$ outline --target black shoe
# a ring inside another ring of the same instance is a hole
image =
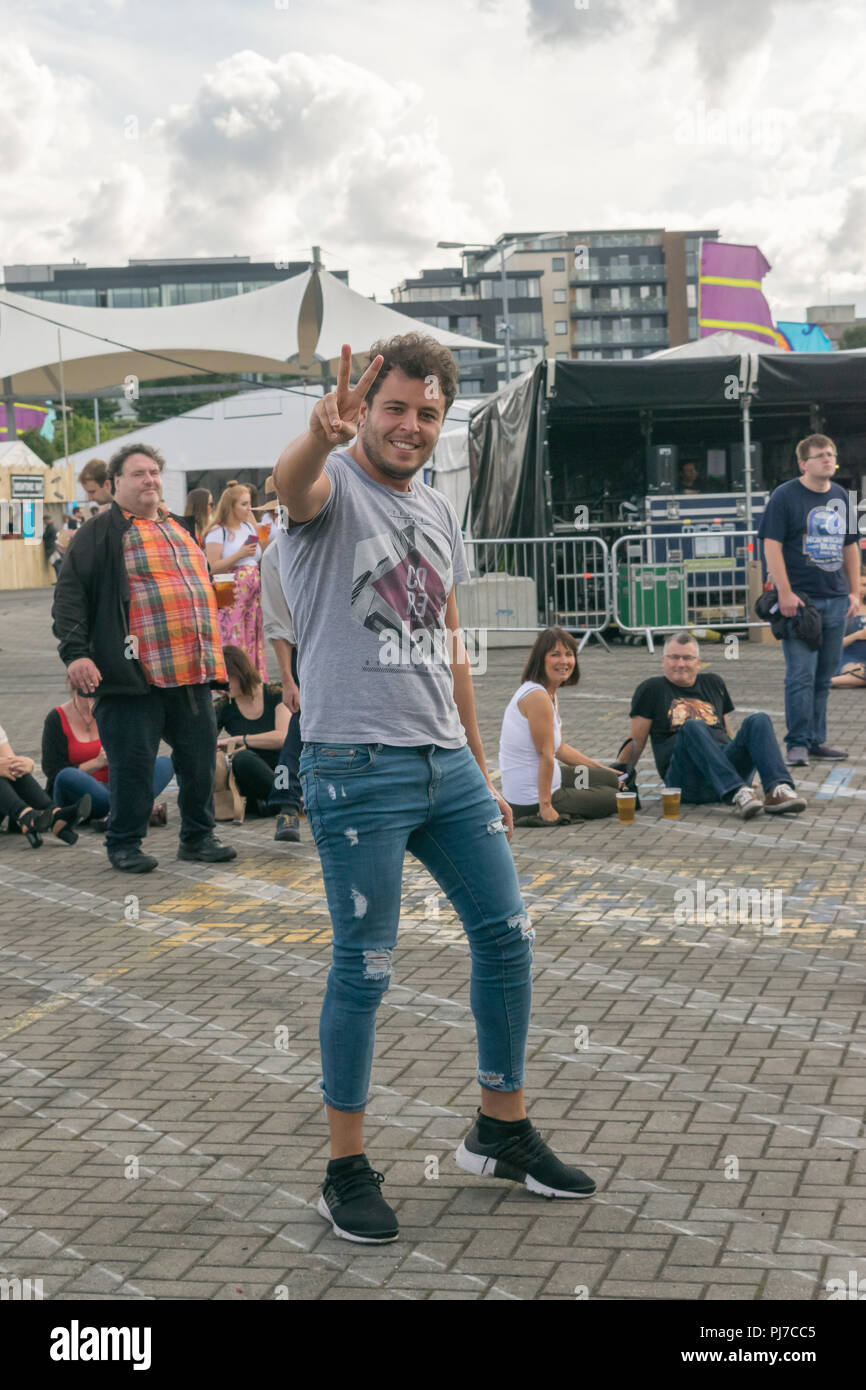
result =
[[[276,827],[274,837],[275,841],[283,841],[300,842],[299,816],[295,810],[289,811],[281,811],[277,816]]]
[[[345,1160],[337,1160],[347,1166],[327,1174],[317,1206],[319,1213],[330,1221],[337,1236],[360,1243],[390,1243],[398,1238],[399,1226],[394,1212],[381,1196],[380,1188],[385,1177],[372,1169],[364,1153]]]
[[[210,833],[194,844],[179,844],[177,859],[204,862],[223,862],[235,859],[237,855],[237,849],[217,841],[214,835]]]
[[[109,861],[115,869],[125,872],[140,874],[150,872],[158,866],[158,861],[155,857],[144,854],[138,847],[109,853]]]
[[[54,830],[56,837],[66,843],[72,845],[78,841],[78,835],[74,829],[75,825],[89,817],[91,808],[91,798],[89,794],[85,794],[77,802],[64,807],[54,809],[52,815],[52,829],[61,820],[65,822],[64,830]]]
[[[580,1169],[565,1165],[551,1150],[528,1120],[520,1123],[522,1132],[509,1135],[503,1122],[493,1121],[494,1128],[489,1128],[479,1110],[475,1125],[461,1144],[455,1156],[457,1164],[468,1172],[524,1183],[528,1189],[546,1197],[587,1198],[595,1192],[597,1184]]]
[[[52,822],[52,809],[48,807],[38,812],[31,807],[17,816],[17,829],[24,834],[32,848],[38,848],[42,846],[44,840],[39,832],[48,828]],[[10,830],[13,828],[10,820]]]

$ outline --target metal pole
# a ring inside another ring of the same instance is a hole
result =
[[[3,388],[5,407],[5,427],[7,440],[11,442],[17,440],[17,431],[14,405],[15,401],[11,378],[5,377],[3,381]]]
[[[61,401],[63,420],[64,450],[65,458],[65,462],[69,464],[68,431],[66,409],[66,402],[64,376],[64,367],[62,355],[61,335],[61,331],[58,327],[57,335],[58,339],[58,357],[60,373]]]
[[[94,416],[95,436],[95,443],[98,447],[100,443],[100,427],[99,404],[99,397],[93,397]]]
[[[752,488],[751,430],[750,406],[751,394],[748,386],[743,395],[742,404],[743,437],[744,455],[744,480],[746,495],[746,531],[750,533],[753,529]]]
[[[505,362],[506,383],[511,381],[511,332],[510,327],[505,252],[504,243],[500,243],[500,259],[504,328]]]

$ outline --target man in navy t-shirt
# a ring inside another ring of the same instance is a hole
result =
[[[845,759],[848,753],[826,743],[826,707],[831,678],[838,669],[847,618],[859,610],[860,553],[858,532],[850,530],[847,493],[831,480],[838,466],[835,445],[827,436],[815,434],[799,442],[796,450],[801,476],[777,487],[770,497],[759,530],[768,571],[778,593],[780,611],[791,618],[808,597],[822,615],[822,645],[817,652],[795,637],[782,640],[786,666],[785,690],[787,763],[792,766],[807,765],[810,758],[820,760]]]

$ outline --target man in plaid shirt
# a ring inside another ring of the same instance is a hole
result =
[[[151,447],[135,443],[118,451],[107,465],[114,499],[109,508],[85,524],[73,537],[55,591],[52,627],[74,688],[93,696],[98,731],[108,760],[111,809],[105,836],[110,863],[121,872],[144,873],[156,868],[158,860],[140,850],[153,804],[153,767],[161,738],[170,745],[179,788],[180,859],[220,862],[236,858],[236,850],[215,840],[212,792],[217,734],[210,686],[226,682],[214,592],[204,556],[184,518],[175,517],[160,503],[163,458]]]

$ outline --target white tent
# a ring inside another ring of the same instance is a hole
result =
[[[675,357],[682,358],[747,355],[755,353],[789,355],[777,346],[731,331],[720,331],[701,339],[690,341],[673,348],[664,349],[648,355],[641,360],[656,360]]]
[[[182,511],[187,492],[188,473],[221,472],[228,478],[243,470],[272,470],[284,446],[306,428],[314,403],[321,395],[321,389],[300,387],[289,390],[257,390],[228,397],[152,425],[136,427],[129,433],[69,455],[77,474],[92,457],[108,457],[117,450],[133,442],[155,446],[166,460],[162,489],[166,503],[173,511]]]
[[[284,446],[305,429],[315,402],[321,395],[321,388],[300,387],[287,390],[259,389],[218,400],[156,424],[135,427],[131,432],[69,455],[76,477],[87,462],[94,457],[106,458],[129,443],[145,443],[157,448],[167,461],[162,483],[165,501],[173,511],[182,511],[188,488],[186,475],[217,472],[230,476],[246,470],[272,470]],[[468,487],[468,407],[477,402],[459,398],[452,406],[428,469],[433,485],[447,494],[462,521]]]
[[[66,306],[0,290],[0,377],[11,394],[56,396],[61,392],[88,392],[123,384],[129,374],[143,381],[201,372],[208,374],[255,372],[317,376],[323,363],[335,376],[342,343],[349,342],[355,353],[355,368],[364,365],[367,351],[374,340],[418,330],[453,349],[497,349],[498,345],[441,331],[363,297],[327,272],[314,268],[266,289],[192,305],[143,309],[108,309]]]

